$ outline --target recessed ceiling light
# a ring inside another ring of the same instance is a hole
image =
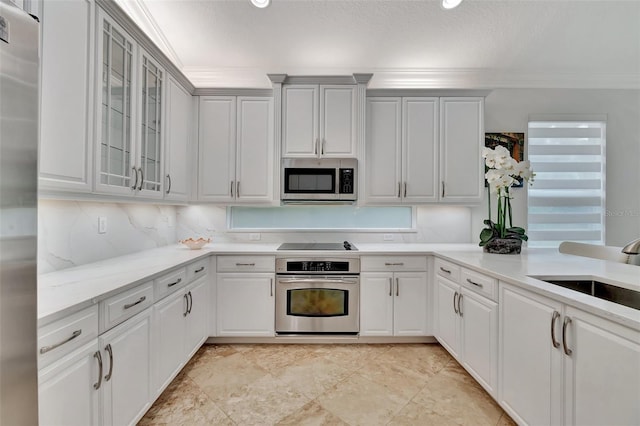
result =
[[[251,3],[256,7],[261,8],[265,8],[270,5],[270,0],[251,0]]]
[[[442,0],[442,2],[441,4],[444,9],[452,9],[458,6],[463,1],[461,0]]]

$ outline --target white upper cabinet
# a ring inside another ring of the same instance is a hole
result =
[[[440,174],[441,180],[440,197],[442,201],[453,203],[477,203],[482,202],[484,178],[484,168],[481,156],[481,150],[484,145],[484,99],[476,97],[466,98],[440,98]]]
[[[228,203],[269,203],[273,202],[274,149],[273,98],[260,97],[210,96],[200,98],[198,200]]]
[[[437,191],[438,171],[437,167],[438,149],[438,98],[416,98],[378,97],[367,99],[367,134],[365,164],[365,202],[375,204],[387,203],[396,204],[413,204],[437,201]]]
[[[317,158],[328,157],[343,158],[356,156],[356,108],[357,102],[355,86],[343,85],[296,85],[283,86],[282,115],[282,157]]]
[[[101,58],[101,77],[97,95],[98,115],[97,128],[98,148],[96,154],[97,171],[96,192],[122,195],[126,196],[139,195],[148,198],[162,198],[164,185],[163,166],[163,139],[164,71],[148,53],[138,47],[133,39],[118,25],[102,11],[99,11],[99,20],[101,41],[98,45],[98,58]]]
[[[190,195],[190,162],[191,144],[194,121],[192,120],[193,104],[192,96],[188,93],[173,79],[169,78],[167,87],[166,118],[165,161],[165,200],[187,201]]]
[[[92,192],[92,144],[93,118],[91,113],[93,102],[94,15],[95,7],[93,0],[42,1],[42,14],[41,35],[42,39],[41,80],[41,115],[39,171],[39,184],[41,190],[47,190],[81,192]]]

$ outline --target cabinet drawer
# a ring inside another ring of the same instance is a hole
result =
[[[38,331],[38,369],[46,366],[70,353],[84,344],[98,336],[99,314],[98,304],[87,308],[42,327]]]
[[[181,288],[188,282],[187,277],[187,268],[180,268],[164,275],[154,280],[155,294],[155,300],[159,300]]]
[[[111,297],[101,302],[101,327],[100,332],[103,333],[116,325],[121,323],[152,305],[154,301],[153,294],[153,282],[148,282]]]
[[[207,275],[210,267],[210,257],[201,260],[190,264],[186,266],[187,272],[187,282],[191,282],[202,277],[203,276]]]
[[[427,261],[425,256],[361,256],[361,270],[364,271],[376,272],[391,271],[427,271]]]
[[[460,277],[460,267],[453,263],[445,261],[441,259],[436,258],[434,263],[436,272],[437,274],[450,280],[454,282],[459,283]]]
[[[217,261],[217,272],[275,272],[275,256],[218,256]]]
[[[461,272],[461,276],[460,283],[467,288],[471,289],[492,299],[493,300],[497,300],[497,280],[477,272],[462,267]]]

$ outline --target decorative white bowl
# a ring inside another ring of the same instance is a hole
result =
[[[210,238],[205,239],[203,238],[194,239],[192,238],[186,238],[188,239],[180,240],[179,242],[184,245],[188,247],[189,249],[194,250],[200,249],[206,244],[212,241],[211,240]]]

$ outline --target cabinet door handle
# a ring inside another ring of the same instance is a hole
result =
[[[255,263],[236,263],[236,266],[255,266]]]
[[[564,353],[569,356],[571,356],[573,351],[569,348],[568,349],[567,341],[566,332],[568,325],[572,323],[572,321],[570,317],[566,316],[565,317],[563,324],[562,335]]]
[[[397,262],[393,263],[389,262],[385,262],[385,266],[402,266],[405,264],[402,262]]]
[[[168,181],[168,188],[166,192],[166,194],[170,194],[172,182],[170,174],[167,174],[166,177]]]
[[[442,267],[438,268],[443,272],[448,273],[446,274],[451,274],[451,271],[446,269]]]
[[[442,181],[442,197],[445,197],[445,183],[446,182]]]
[[[398,182],[398,189],[397,198],[400,198],[401,196],[401,182]]]
[[[270,296],[273,297],[273,278],[271,278],[270,281]]]
[[[461,307],[461,303],[463,298],[463,294],[460,293],[458,297],[458,312],[461,318],[462,316],[463,318],[463,313]]]
[[[188,309],[189,303],[187,294],[185,294],[184,293],[183,298],[185,302],[185,311],[183,313],[183,317],[186,317],[188,313]]]
[[[146,296],[143,296],[135,302],[127,304],[124,305],[124,309],[128,309],[137,305],[141,303],[146,300]]]
[[[135,174],[135,181],[132,187],[131,188],[132,190],[136,190],[138,183],[138,170],[134,167],[132,167],[132,170]]]
[[[457,306],[458,292],[456,291],[453,298],[453,303],[454,311],[457,315],[459,313],[458,310]]]
[[[144,179],[144,173],[142,168],[139,168],[140,173],[141,177],[141,181],[139,186],[138,189],[138,190],[142,190],[143,189]]]
[[[188,303],[187,314],[191,314],[192,309],[193,305],[193,299],[191,291],[189,291],[188,294]]]
[[[399,278],[396,278],[396,296],[399,296]]]
[[[321,155],[324,155],[325,153],[326,140],[323,138],[322,142],[321,151]]]
[[[560,313],[556,311],[554,311],[552,316],[551,323],[551,337],[554,348],[558,348],[560,347],[560,343],[556,340],[555,331],[555,324],[556,320],[560,317]]]
[[[92,385],[95,390],[98,390],[101,386],[102,380],[103,366],[101,352],[97,350],[94,354],[94,358],[96,358],[98,362],[99,371],[98,378],[98,382]]]
[[[108,374],[104,377],[105,381],[109,381],[110,380],[112,376],[114,359],[113,358],[113,353],[112,349],[111,344],[108,344],[105,348],[109,355],[109,359],[110,365]]]
[[[206,268],[203,266],[194,271],[194,273],[199,273],[201,272]]]
[[[240,195],[240,182],[238,181],[236,181],[236,197],[239,197]]]
[[[178,278],[175,282],[171,283],[168,284],[168,287],[170,287],[174,286],[178,284],[182,281],[182,278]]]
[[[466,281],[471,284],[480,288],[483,288],[483,284],[477,283],[473,281],[472,280],[467,278]]]
[[[392,294],[392,288],[393,286],[392,279],[390,276],[389,281],[389,294],[388,294],[391,298]]]
[[[314,155],[318,155],[319,138],[316,138],[314,146]]]
[[[75,330],[70,337],[58,343],[40,348],[40,354],[44,354],[65,344],[71,341],[81,335],[82,331],[82,329],[78,329],[80,330]]]
[[[231,198],[235,197],[234,196],[234,183],[232,180],[230,183],[230,190]]]
[[[403,197],[406,198],[407,196],[407,184],[408,183],[404,182],[404,188]]]

